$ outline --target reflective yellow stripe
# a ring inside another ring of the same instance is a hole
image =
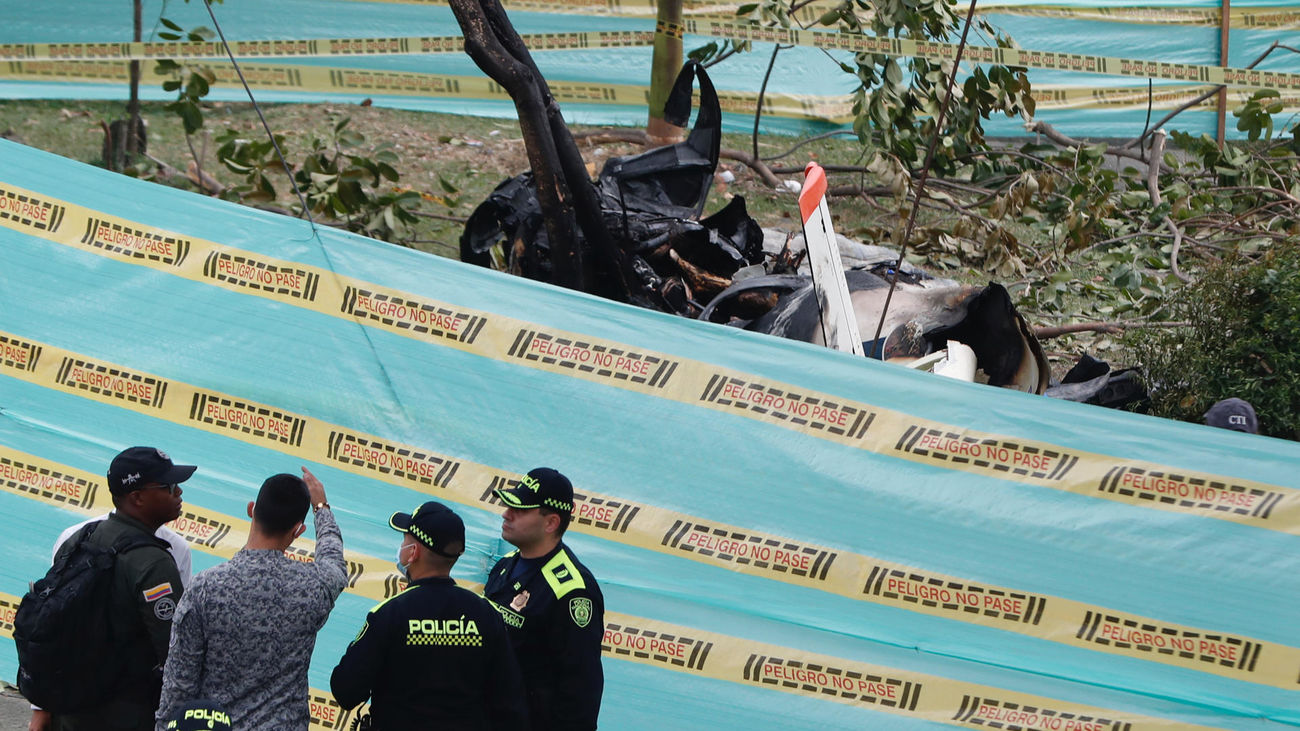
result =
[[[585,584],[576,565],[569,558],[566,551],[562,548],[542,569],[543,575],[555,595],[556,599],[560,599],[571,591],[585,588]]]
[[[504,606],[488,598],[484,597],[489,604],[500,614],[504,622],[509,626],[517,629],[522,628],[525,618],[511,609]]]
[[[394,599],[406,593],[415,587],[409,584],[407,587],[393,596],[386,599],[377,604],[368,611],[372,613],[378,611],[383,606]]]

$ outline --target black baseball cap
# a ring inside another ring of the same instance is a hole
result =
[[[175,465],[166,453],[157,448],[137,446],[126,449],[115,456],[110,465],[107,475],[109,489],[113,494],[124,495],[152,483],[165,484],[181,483],[190,478],[197,468],[192,465]]]
[[[448,558],[456,558],[464,552],[465,538],[465,531],[462,519],[448,507],[436,501],[427,501],[410,514],[398,512],[391,515],[389,523],[394,530],[412,535],[415,539],[435,553]],[[458,545],[458,550],[454,553],[444,550],[450,545]]]
[[[1255,434],[1258,433],[1258,423],[1256,414],[1251,404],[1242,399],[1233,397],[1218,401],[1204,414],[1206,424],[1217,427]]]
[[[530,471],[514,486],[508,489],[497,488],[495,494],[506,506],[521,509],[545,507],[568,514],[573,513],[573,489],[570,480],[557,470],[547,467],[539,467]]]
[[[231,725],[229,716],[222,706],[215,701],[203,699],[186,703],[176,708],[168,715],[164,727],[168,731],[230,731]]]

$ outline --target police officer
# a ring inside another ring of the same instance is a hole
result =
[[[448,574],[465,548],[465,530],[461,518],[443,504],[430,500],[409,514],[393,513],[388,524],[405,535],[398,553],[398,567],[410,582],[405,590],[373,608],[331,675],[331,689],[337,702],[347,710],[370,698],[371,728],[380,731],[420,728],[528,730],[520,676],[501,617],[480,596],[457,586]]]
[[[499,561],[489,574],[484,594],[505,620],[524,679],[533,731],[588,730],[596,728],[603,687],[601,655],[604,604],[600,589],[593,575],[561,540],[571,520],[574,504],[572,485],[567,477],[550,467],[534,468],[511,489],[498,489],[495,494],[505,505],[501,537],[518,548]]]

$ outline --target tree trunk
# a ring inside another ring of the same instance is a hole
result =
[[[660,0],[657,9],[657,23],[652,58],[650,88],[648,102],[649,112],[646,130],[651,146],[671,144],[684,139],[686,130],[667,121],[664,116],[664,106],[683,63],[683,0]]]
[[[597,281],[595,263],[584,257],[574,234],[576,223],[585,238],[606,263],[606,269],[617,281],[602,283],[601,294],[626,301],[630,296],[629,264],[605,227],[600,199],[586,169],[586,165],[544,77],[537,68],[529,52],[497,0],[449,0],[464,35],[466,51],[481,69],[505,88],[514,100],[551,247],[555,283],[585,291]]]
[[[586,290],[585,269],[575,233],[575,214],[570,190],[553,137],[539,80],[530,59],[523,61],[510,52],[490,20],[487,8],[497,4],[491,0],[451,0],[450,4],[464,35],[466,52],[487,75],[505,88],[514,102],[549,240],[554,283],[577,290]],[[502,19],[505,13],[496,7]],[[511,27],[509,35],[517,36]]]

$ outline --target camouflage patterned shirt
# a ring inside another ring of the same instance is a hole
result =
[[[329,507],[315,512],[316,549],[314,561],[295,560],[279,550],[241,550],[230,561],[201,572],[192,580],[175,611],[158,716],[158,729],[172,708],[188,701],[211,698],[230,714],[233,728],[252,730],[307,731],[310,722],[307,673],[318,630],[322,627],[348,580],[339,529]]]

